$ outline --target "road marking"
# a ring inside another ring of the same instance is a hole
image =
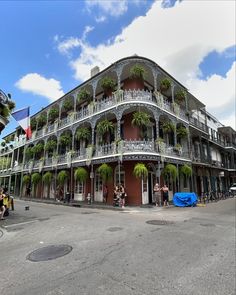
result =
[[[2,227],[7,228],[9,228],[22,225],[28,224],[36,222],[38,222],[38,220],[32,220],[30,221],[24,222],[8,225]]]

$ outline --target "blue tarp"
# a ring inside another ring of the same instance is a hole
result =
[[[194,193],[186,193],[178,192],[174,194],[173,199],[173,204],[176,206],[181,207],[196,206],[197,202],[197,195]]]

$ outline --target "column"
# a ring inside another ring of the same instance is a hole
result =
[[[172,103],[174,103],[174,91],[175,85],[172,81],[171,86],[171,93]]]

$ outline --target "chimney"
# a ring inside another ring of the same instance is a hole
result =
[[[95,66],[95,67],[91,69],[91,77],[93,77],[94,76],[100,72],[100,70],[98,66]]]

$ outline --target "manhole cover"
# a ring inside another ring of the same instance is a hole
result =
[[[108,231],[112,232],[119,231],[123,229],[122,227],[111,227],[107,229]]]
[[[173,224],[173,222],[164,220],[150,220],[145,222],[148,224],[155,225],[164,225]]]
[[[206,223],[204,224],[199,224],[202,226],[211,227],[215,227],[215,224],[210,223]]]
[[[63,256],[68,254],[72,251],[72,247],[68,245],[50,245],[52,246],[47,246],[36,250],[30,253],[27,257],[27,259],[33,262],[47,261],[50,260],[56,259]]]

